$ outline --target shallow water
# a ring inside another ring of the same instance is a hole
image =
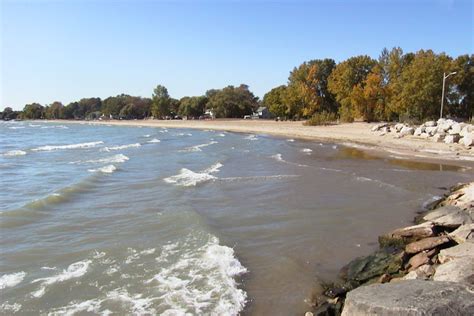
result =
[[[319,282],[333,278],[341,266],[354,257],[371,252],[380,233],[408,223],[426,200],[443,193],[441,188],[472,179],[472,171],[452,166],[375,157],[334,144],[273,138],[263,135],[249,135],[207,131],[38,122],[9,122],[0,124],[0,172],[1,176],[0,205],[1,256],[0,263],[1,314],[30,313],[59,314],[84,312],[94,314],[214,314],[289,315],[301,313],[307,309],[304,301]]]

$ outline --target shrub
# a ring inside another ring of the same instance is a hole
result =
[[[327,125],[336,124],[338,119],[337,114],[332,112],[322,111],[322,112],[314,114],[312,117],[305,122],[305,125],[311,126],[322,125]]]

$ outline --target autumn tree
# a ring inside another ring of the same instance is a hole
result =
[[[274,88],[264,95],[263,100],[263,105],[267,107],[272,114],[277,117],[284,117],[288,116],[288,109],[286,99],[287,86],[283,85]]]

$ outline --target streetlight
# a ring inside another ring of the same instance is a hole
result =
[[[443,76],[442,94],[441,105],[440,114],[440,118],[442,118],[443,114],[444,99],[445,89],[445,81],[448,77],[457,73],[458,72],[452,72],[447,75],[446,74],[444,71]]]

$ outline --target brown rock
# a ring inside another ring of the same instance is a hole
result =
[[[392,231],[379,237],[379,242],[381,247],[399,245],[403,245],[407,243],[411,242],[425,238],[434,236],[433,227],[433,223],[428,222],[417,225],[401,228]]]
[[[378,280],[378,283],[384,283],[391,282],[389,281],[393,278],[388,274],[383,274],[383,276],[382,274]]]
[[[436,237],[431,237],[427,238],[417,241],[411,243],[407,245],[405,249],[406,253],[411,254],[415,254],[420,252],[424,250],[429,250],[434,248],[438,246],[449,242],[450,240],[448,237],[444,236],[438,236]]]
[[[407,264],[408,271],[412,271],[421,266],[429,262],[430,261],[430,257],[428,256],[426,251],[423,251],[419,253],[410,258],[410,259]]]

